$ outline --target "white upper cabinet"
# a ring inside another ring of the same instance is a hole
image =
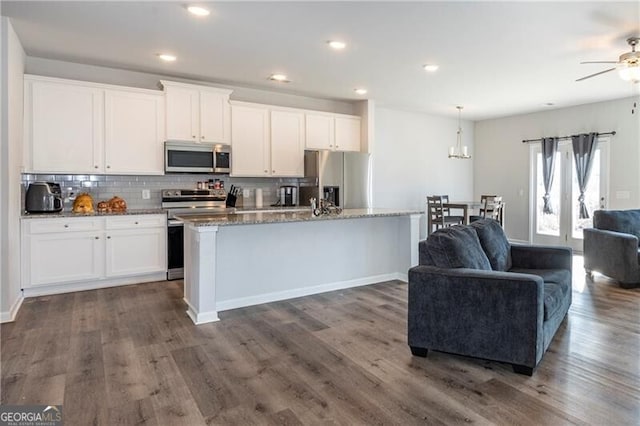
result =
[[[304,175],[304,112],[300,110],[240,102],[232,102],[232,160],[231,175],[247,177],[300,177]]]
[[[130,174],[134,173],[155,174],[163,174],[163,149],[164,105],[162,96],[126,91],[118,91],[110,90],[105,92],[105,172],[110,173]]]
[[[209,90],[200,90],[200,137],[202,142],[210,142],[230,144],[230,114],[229,95],[232,91],[226,91],[222,92]]]
[[[306,149],[313,149],[339,151],[361,151],[361,121],[360,117],[337,114],[325,113],[308,112],[305,114],[306,130]]]
[[[166,140],[188,141],[227,144],[230,144],[230,114],[229,97],[232,92],[231,90],[167,81],[160,81],[165,88],[166,104]]]
[[[28,171],[41,172],[101,172],[104,122],[103,91],[96,88],[72,85],[64,82],[32,80],[25,77],[25,133],[26,157],[31,159],[30,164],[26,164]]]
[[[199,90],[183,87],[165,86],[166,120],[166,136],[168,140],[194,141],[195,142],[199,140]]]
[[[329,114],[325,114],[307,113],[305,118],[306,124],[306,149],[333,150],[335,137],[334,128],[335,121],[333,115]]]
[[[335,149],[341,151],[361,151],[361,119],[357,117],[336,116],[335,121]]]
[[[163,93],[158,91],[127,88],[118,89],[113,86],[36,76],[25,76],[25,171],[38,173],[163,174]]]
[[[271,176],[270,161],[270,141],[269,110],[265,107],[242,104],[233,104],[231,117],[232,137],[232,156],[231,175],[248,177],[265,176]]]
[[[271,176],[293,177],[304,176],[304,171],[305,121],[304,112],[292,111],[271,110],[270,115],[271,141]]]

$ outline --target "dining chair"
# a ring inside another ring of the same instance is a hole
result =
[[[463,224],[465,219],[461,216],[451,216],[445,214],[443,204],[443,196],[427,196],[428,227],[427,234],[433,232],[433,228],[437,229],[457,224]]]
[[[449,207],[443,206],[443,211],[446,216],[453,217],[461,221],[461,223],[464,223],[465,218],[464,216],[456,215],[451,215],[451,212]],[[443,205],[444,204],[448,204],[449,202],[449,196],[447,195],[441,195]]]
[[[470,216],[470,222],[476,221],[485,218],[491,218],[497,220],[502,226],[502,214],[503,202],[501,196],[493,195],[481,195],[481,202],[482,206],[480,209],[480,214]]]

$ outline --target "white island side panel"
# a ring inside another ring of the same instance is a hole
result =
[[[420,214],[402,213],[395,215],[373,213],[366,216],[358,215],[352,218],[338,217],[333,220],[315,220],[308,218],[295,222],[277,222],[278,217],[272,215],[267,222],[229,226],[212,225],[206,217],[203,224],[197,225],[199,218],[185,227],[185,300],[188,305],[188,314],[197,325],[218,320],[218,312],[231,309],[397,279],[406,280],[408,269],[417,264]]]

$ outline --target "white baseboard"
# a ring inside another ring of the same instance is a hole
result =
[[[395,280],[407,281],[407,274],[397,273],[392,273],[374,276],[319,285],[317,286],[294,289],[229,300],[216,303],[217,312],[233,309],[294,298],[349,288],[373,284],[386,281]]]
[[[80,291],[91,290],[110,287],[143,283],[157,281],[166,281],[166,272],[150,274],[114,279],[96,280],[92,281],[53,285],[24,288],[23,291],[24,297],[31,297],[57,294]]]
[[[512,239],[508,239],[509,243],[516,244],[529,245],[530,243],[530,242],[526,240]]]
[[[194,323],[194,324],[198,325],[206,323],[215,322],[219,321],[219,316],[218,318],[217,312],[204,312],[198,313],[194,307],[185,299],[183,299],[188,307],[186,312],[189,317]]]
[[[0,323],[5,323],[14,321],[19,310],[23,302],[24,298],[21,293],[8,312],[0,312]]]

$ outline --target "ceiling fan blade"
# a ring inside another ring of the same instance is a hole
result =
[[[613,71],[617,68],[614,67],[597,73],[586,76],[576,80],[576,82],[582,81],[599,75],[612,71]]]
[[[615,61],[583,61],[585,62],[580,62],[580,64],[616,64],[619,62]]]

